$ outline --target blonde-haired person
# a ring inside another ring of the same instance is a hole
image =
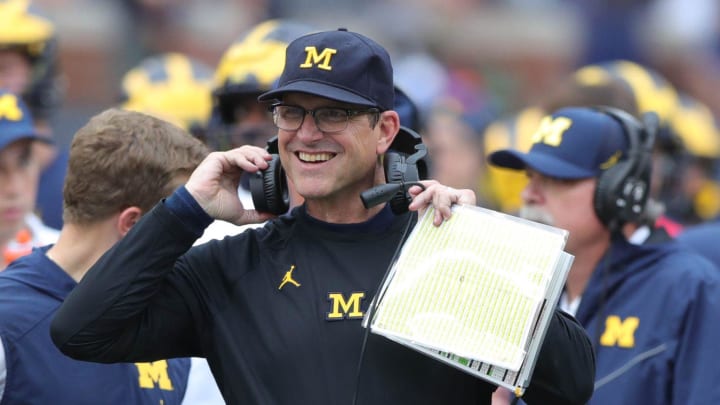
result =
[[[69,166],[64,189],[64,225],[56,244],[41,248],[15,262],[0,274],[0,345],[5,348],[0,350],[0,403],[50,403],[85,404],[96,403],[100,397],[105,404],[180,404],[185,394],[190,364],[188,358],[166,359],[145,363],[97,364],[77,361],[63,355],[50,340],[49,323],[55,311],[100,256],[127,233],[139,219],[159,201],[185,182],[190,174],[208,152],[204,144],[174,125],[141,113],[110,109],[94,117],[76,133],[71,145]]]

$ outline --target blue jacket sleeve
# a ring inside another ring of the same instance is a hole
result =
[[[682,316],[684,324],[681,328],[681,334],[678,338],[673,379],[672,404],[720,403],[720,367],[718,367],[717,346],[720,339],[720,327],[717,322],[720,317],[720,283],[716,275],[717,269],[712,268],[704,273],[712,277],[702,277],[703,269],[697,267],[695,273],[701,277],[695,285],[678,286],[677,294],[685,295],[684,302],[690,302]],[[688,301],[687,294],[691,294],[692,298]]]
[[[178,266],[178,258],[187,251],[212,219],[197,212],[199,208],[187,191],[181,187],[166,201],[158,204],[135,225],[128,234],[104,254],[91,268],[57,311],[51,324],[51,338],[62,352],[74,359],[101,362],[150,361],[163,358],[195,356],[201,353],[194,338],[196,330],[190,309],[193,298],[182,294],[168,280],[167,275]]]

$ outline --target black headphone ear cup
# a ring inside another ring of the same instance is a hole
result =
[[[289,194],[287,184],[287,180],[278,155],[273,153],[272,159],[268,164],[268,169],[256,172],[250,179],[250,189],[254,205],[256,210],[271,213],[277,215],[283,214],[289,210]]]
[[[652,117],[646,117],[642,123],[626,112],[614,108],[602,106],[598,109],[613,118],[621,125],[628,142],[627,157],[605,171],[598,178],[594,199],[595,213],[602,223],[612,230],[616,227],[627,222],[636,222],[642,217],[648,197],[652,159],[651,153],[655,138],[655,130]]]
[[[594,198],[594,206],[596,215],[604,225],[608,226],[617,213],[615,206],[616,191],[619,183],[623,181],[623,177],[619,169],[625,172],[624,167],[627,166],[627,162],[618,162],[615,166],[608,169],[598,177]]]
[[[605,171],[598,179],[594,198],[595,212],[602,223],[609,227],[614,224],[621,224],[635,221],[641,215],[642,211],[634,213],[633,208],[639,202],[644,208],[644,201],[637,201],[632,194],[634,187],[635,180],[632,178],[633,162],[629,161],[622,161]],[[645,200],[646,194],[639,199]]]
[[[384,157],[384,168],[386,180],[387,183],[400,183],[413,181],[417,181],[417,175],[412,179],[408,179],[407,172],[408,166],[406,162],[406,157],[404,154],[392,151],[387,151]],[[391,210],[396,214],[401,214],[408,211],[408,206],[410,203],[410,199],[405,190],[401,189],[391,198],[390,202]]]

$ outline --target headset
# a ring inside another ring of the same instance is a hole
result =
[[[366,209],[384,202],[389,202],[393,213],[397,215],[407,212],[411,199],[407,190],[410,186],[418,184],[419,180],[426,179],[428,174],[427,150],[419,134],[409,128],[401,126],[400,130],[383,158],[383,166],[387,183],[371,188],[361,193],[361,198]],[[277,136],[268,140],[266,149],[271,154],[272,158],[267,169],[255,173],[249,178],[250,190],[255,209],[277,215],[283,214],[289,210],[289,195],[285,173],[279,158]]]
[[[411,199],[407,189],[414,185],[419,185],[424,188],[418,180],[427,179],[428,171],[427,149],[423,143],[419,134],[407,127],[402,126],[399,131],[389,149],[384,156],[383,164],[385,176],[387,183],[376,186],[362,192],[360,196],[366,209],[384,202],[389,202],[392,212],[397,215],[407,212]]]
[[[639,222],[644,213],[649,195],[652,164],[652,153],[658,129],[660,124],[658,115],[653,112],[647,112],[642,115],[641,121],[625,111],[616,108],[604,106],[599,106],[594,109],[607,115],[614,119],[621,125],[629,143],[627,157],[601,173],[598,179],[594,197],[594,207],[597,217],[612,231],[617,231],[621,225],[630,222]]]

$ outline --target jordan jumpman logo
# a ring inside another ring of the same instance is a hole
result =
[[[280,291],[286,283],[290,283],[296,286],[296,287],[300,287],[301,284],[297,282],[297,281],[293,279],[292,273],[295,267],[293,264],[290,269],[286,272],[278,288]]]

